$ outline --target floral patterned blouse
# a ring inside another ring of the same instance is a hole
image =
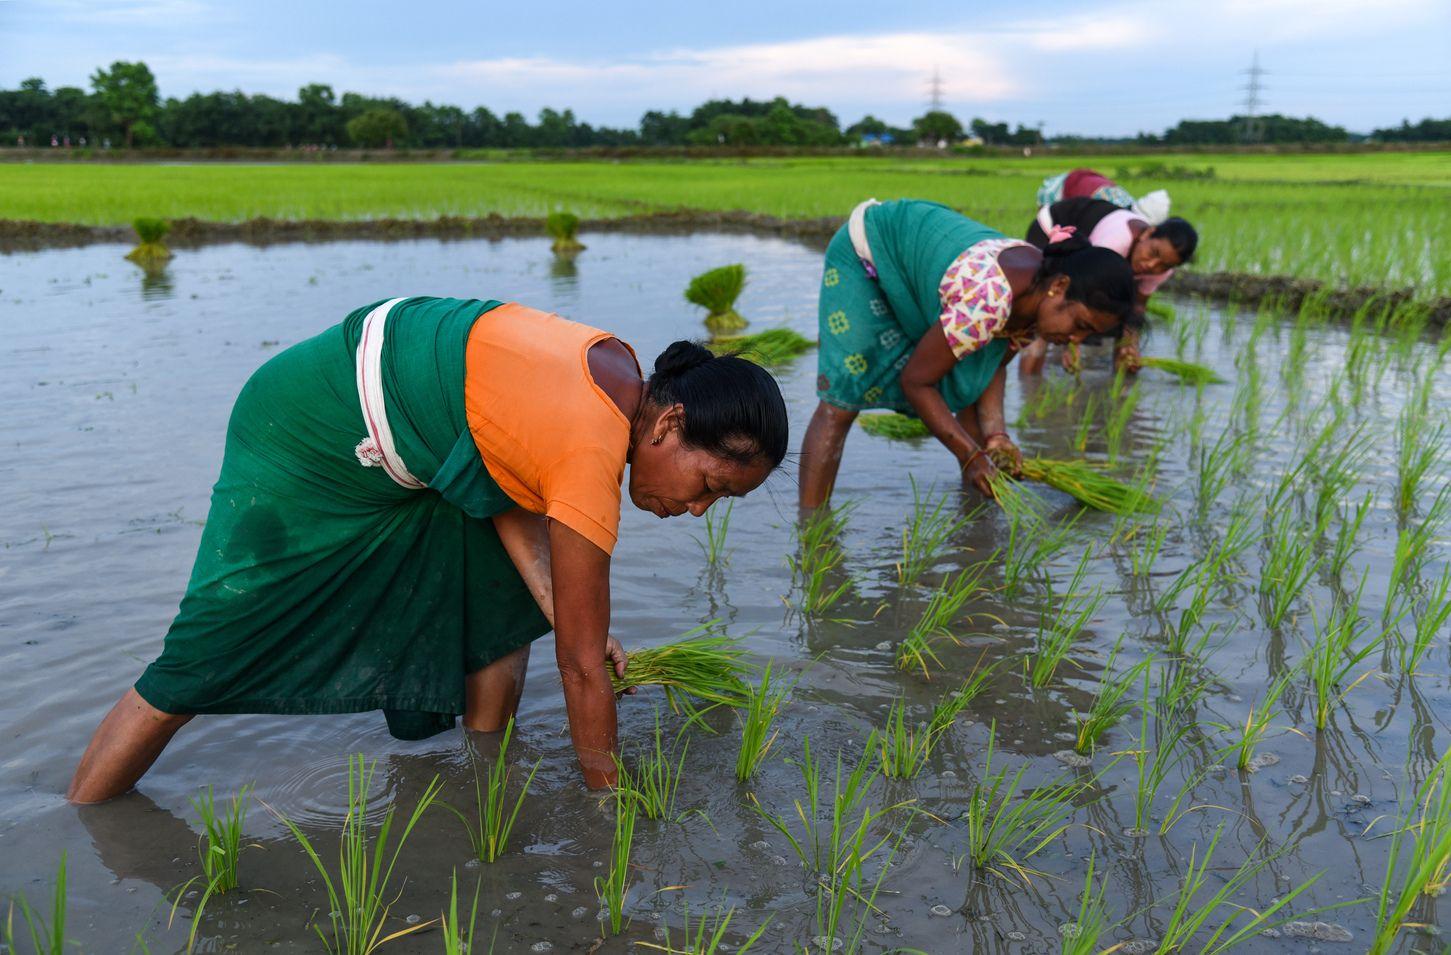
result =
[[[959,359],[977,350],[995,338],[1012,338],[1010,348],[1020,348],[1033,338],[1031,331],[1022,336],[1008,336],[1006,326],[1010,316],[1013,294],[1006,276],[998,264],[998,257],[1005,249],[1029,244],[1020,240],[1001,238],[984,240],[969,247],[950,264],[939,284],[941,308],[939,320],[953,354]]]

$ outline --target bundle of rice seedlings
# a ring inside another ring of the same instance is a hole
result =
[[[763,332],[745,335],[717,336],[709,344],[709,348],[717,354],[733,354],[766,367],[782,365],[794,359],[817,344],[813,341],[788,328],[775,328]]]
[[[169,222],[163,219],[142,217],[133,220],[133,227],[140,243],[125,257],[146,269],[156,269],[162,267],[173,255],[162,240],[169,230]]]
[[[1174,321],[1176,317],[1176,312],[1172,306],[1158,299],[1154,299],[1147,303],[1145,312],[1149,315],[1170,323]]]
[[[1209,367],[1191,362],[1165,357],[1144,357],[1140,359],[1142,367],[1155,369],[1177,376],[1185,383],[1194,385],[1215,384],[1224,383],[1224,379]]]
[[[1022,469],[1022,478],[1046,484],[1068,494],[1089,507],[1116,514],[1153,513],[1159,509],[1161,503],[1138,488],[1111,477],[1087,462],[1038,458],[1024,458]]]
[[[571,255],[586,248],[577,238],[579,219],[577,215],[563,211],[556,211],[548,214],[545,224],[546,232],[554,240],[551,247],[557,255]]]
[[[918,419],[894,412],[864,413],[858,416],[858,424],[869,434],[896,440],[912,440],[930,436],[930,432],[924,423]]]
[[[687,300],[708,310],[705,324],[712,334],[718,334],[737,331],[746,327],[748,323],[733,307],[744,287],[746,279],[745,266],[741,263],[716,268],[700,274],[692,279],[683,295]]]
[[[753,668],[746,660],[746,652],[736,639],[724,636],[692,636],[688,634],[686,639],[670,644],[630,652],[628,666],[624,679],[611,675],[617,693],[632,687],[661,686],[673,711],[694,716],[699,713],[692,699],[712,705],[743,706],[749,698],[750,691],[742,676]],[[691,633],[703,632],[705,627]]]

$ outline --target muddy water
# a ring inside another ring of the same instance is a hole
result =
[[[375,806],[408,809],[436,774],[450,803],[470,805],[473,775],[462,732],[410,744],[390,739],[379,715],[204,717],[185,728],[136,793],[102,807],[71,809],[59,796],[95,722],[155,654],[184,587],[218,464],[229,405],[246,377],[271,354],[332,324],[360,303],[406,293],[512,298],[619,332],[646,356],[702,327],[678,294],[693,273],[729,261],[747,262],[752,278],[740,308],[759,328],[782,322],[815,337],[816,254],[789,242],[734,236],[669,237],[594,236],[574,267],[553,263],[543,242],[527,240],[210,247],[181,254],[163,276],[145,280],[112,244],[0,257],[0,673],[0,893],[44,901],[62,851],[70,860],[71,935],[88,952],[183,948],[195,898],[186,896],[169,926],[171,890],[196,874],[196,816],[188,800],[208,784],[225,794],[255,784],[239,893],[210,902],[197,929],[204,951],[314,951],[310,917],[329,908],[321,885],[272,811],[289,816],[326,847],[343,814],[348,753],[376,756]],[[976,600],[960,647],[941,651],[951,671],[965,673],[980,656],[1006,660],[992,686],[966,713],[916,781],[875,784],[879,804],[910,798],[940,822],[919,815],[897,853],[862,950],[1057,952],[1060,926],[1073,920],[1087,858],[1108,873],[1109,943],[1160,938],[1177,878],[1222,826],[1212,887],[1262,843],[1282,854],[1234,899],[1258,907],[1321,872],[1294,912],[1372,895],[1385,868],[1388,822],[1446,745],[1448,647],[1440,638],[1421,676],[1366,679],[1317,735],[1300,685],[1289,692],[1257,774],[1221,770],[1214,751],[1283,664],[1296,661],[1333,591],[1317,577],[1289,625],[1267,629],[1255,594],[1262,549],[1245,554],[1243,576],[1215,596],[1205,620],[1218,625],[1195,735],[1155,806],[1153,835],[1132,837],[1134,769],[1110,754],[1133,748],[1136,717],[1110,732],[1092,769],[1071,771],[1052,755],[1072,745],[1074,709],[1085,706],[1109,649],[1122,634],[1127,663],[1164,648],[1164,620],[1150,611],[1153,596],[1211,545],[1234,497],[1261,503],[1291,456],[1294,422],[1314,419],[1345,362],[1345,330],[1312,330],[1302,357],[1304,392],[1288,399],[1281,375],[1292,332],[1274,323],[1256,354],[1263,382],[1254,464],[1197,525],[1190,423],[1198,407],[1207,444],[1229,420],[1232,384],[1194,393],[1150,372],[1125,436],[1125,459],[1138,462],[1164,440],[1158,488],[1178,512],[1152,573],[1136,577],[1110,517],[1089,513],[1050,570],[1061,589],[1086,546],[1095,548],[1087,583],[1109,595],[1052,687],[1028,691],[1020,674],[1044,598],[1042,586]],[[837,495],[856,504],[843,540],[854,585],[828,622],[806,622],[788,609],[795,478],[790,468],[733,509],[724,571],[709,570],[697,541],[701,523],[626,511],[614,571],[614,631],[629,647],[660,643],[712,618],[799,680],[774,757],[750,787],[733,781],[736,738],[729,718],[715,719],[718,735],[691,733],[679,822],[639,824],[627,933],[598,950],[624,951],[692,911],[734,906],[745,929],[771,918],[765,951],[812,939],[814,893],[785,840],[757,817],[747,796],[786,814],[802,789],[797,769],[782,762],[808,734],[816,753],[854,755],[897,694],[925,709],[954,683],[950,672],[928,681],[893,669],[891,648],[921,612],[926,592],[901,593],[894,568],[911,502],[907,474],[971,507],[953,487],[953,461],[929,442],[896,445],[855,431],[848,445]],[[481,889],[481,920],[497,951],[593,951],[600,936],[593,882],[609,852],[609,812],[578,784],[547,637],[535,651],[513,761],[541,767],[507,857],[490,867],[473,864],[458,820],[442,810],[428,814],[403,853],[390,930],[438,915],[453,871]],[[1023,886],[955,864],[966,847],[960,816],[992,722],[997,721],[998,765],[1030,767],[1025,783],[1100,772],[1064,834],[1030,860],[1039,873]],[[1394,482],[1394,422],[1413,372],[1394,362],[1352,413],[1375,444],[1361,488]],[[1364,611],[1379,620],[1396,517],[1382,502],[1367,520],[1347,580],[1367,571]],[[1090,370],[1074,409],[1057,409],[1013,427],[1026,451],[1067,457],[1073,424],[1088,394],[1109,395],[1108,375]],[[1249,322],[1213,313],[1187,352],[1233,378]],[[971,520],[927,582],[1006,543],[1004,519],[991,508]],[[1242,951],[1362,950],[1374,912],[1363,904],[1318,916],[1350,929],[1350,944],[1262,937]],[[813,407],[813,358],[781,373],[796,441]],[[645,692],[620,706],[626,746],[645,741],[661,698]],[[1160,835],[1171,798],[1191,776],[1186,816]],[[389,945],[393,951],[438,951],[441,940],[428,932]],[[1043,385],[1009,387],[1010,421]],[[1409,364],[1424,369],[1435,351],[1418,345]],[[1174,336],[1162,333],[1149,350],[1170,353]],[[1072,513],[1064,497],[1046,494],[1057,515]],[[1431,407],[1445,407],[1448,387],[1441,377]]]

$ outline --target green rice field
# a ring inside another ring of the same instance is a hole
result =
[[[305,164],[17,164],[0,166],[0,218],[95,225],[124,224],[139,216],[235,221],[258,217],[337,220],[375,217],[538,216],[563,207],[586,217],[619,217],[664,210],[736,210],[788,218],[843,217],[859,199],[910,196],[940,200],[1013,235],[1025,230],[1041,178],[1083,164],[1117,177],[1134,193],[1165,187],[1174,199],[1174,211],[1192,220],[1203,236],[1196,269],[1311,278],[1337,285],[1409,288],[1425,298],[1451,295],[1451,220],[1444,214],[1451,196],[1451,152],[1416,152],[1297,156],[1236,154],[900,158],[896,156],[730,160]]]

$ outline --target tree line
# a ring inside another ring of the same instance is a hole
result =
[[[713,99],[688,112],[646,111],[636,129],[597,126],[579,121],[572,110],[543,108],[533,122],[517,111],[498,115],[482,105],[471,110],[425,101],[422,105],[348,92],[337,95],[330,85],[315,83],[300,88],[295,101],[232,90],[161,98],[154,75],[145,63],[119,61],[90,75],[90,89],[68,86],[49,89],[42,78],[28,78],[15,90],[0,90],[0,145],[53,146],[165,146],[175,148],[253,147],[288,148],[562,148],[628,146],[803,146],[953,144],[968,138],[993,146],[1032,146],[1045,142],[1041,129],[975,118],[965,125],[947,111],[931,110],[901,128],[870,115],[845,128],[829,109],[775,100]],[[1135,141],[1147,145],[1225,145],[1245,142],[1282,143],[1341,143],[1353,137],[1345,129],[1313,119],[1268,115],[1207,121],[1185,120],[1161,134],[1140,134]],[[1429,120],[1374,132],[1373,139],[1405,142],[1451,139],[1451,120]],[[1063,137],[1064,141],[1093,142],[1082,137]]]

